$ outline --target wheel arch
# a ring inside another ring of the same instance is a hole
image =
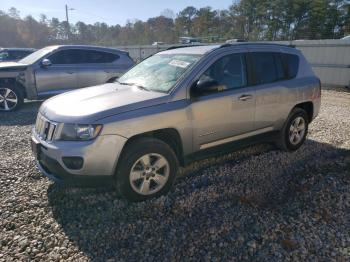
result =
[[[295,106],[292,110],[296,108],[300,108],[306,111],[307,114],[309,119],[308,118],[309,122],[309,123],[313,120],[314,108],[314,106],[312,102],[311,101],[307,101],[307,102],[300,103],[296,105]]]
[[[16,79],[17,78],[11,77],[8,77],[4,78],[0,78],[0,86],[6,87],[6,85],[10,85],[14,87],[16,87],[22,92],[23,98],[26,98],[27,96],[26,91],[23,85],[19,83]]]
[[[127,146],[135,141],[140,138],[146,137],[150,138],[154,138],[158,139],[162,141],[171,147],[177,157],[180,164],[182,167],[184,164],[184,157],[183,150],[182,141],[179,131],[174,128],[164,128],[143,133],[137,134],[129,138],[123,147],[122,151],[120,155],[122,155]]]

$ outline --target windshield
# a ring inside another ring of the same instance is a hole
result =
[[[198,61],[201,56],[197,55],[171,54],[157,54],[143,61],[130,70],[120,78],[119,78],[118,82],[122,84],[136,85],[145,89],[154,91],[163,92],[169,92],[181,76],[197,61]]]
[[[41,49],[33,53],[32,53],[19,61],[19,63],[28,64],[32,64],[36,62],[38,60],[47,54],[51,52],[57,48],[58,47],[50,46]]]

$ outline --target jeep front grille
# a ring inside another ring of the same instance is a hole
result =
[[[52,141],[54,137],[56,129],[57,129],[57,123],[55,123],[43,117],[42,115],[38,114],[36,121],[35,127],[35,131],[38,136],[42,139],[46,141]]]

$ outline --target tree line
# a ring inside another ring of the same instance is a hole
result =
[[[83,22],[78,22],[74,24],[69,24],[56,18],[49,18],[43,13],[38,20],[29,15],[23,18],[15,7],[5,12],[0,10],[0,46],[5,47],[13,46],[20,47],[41,47],[53,44],[89,44],[109,46],[150,44],[155,41],[169,43],[177,43],[180,36],[188,36],[201,38],[205,42],[219,42],[229,39],[262,40],[326,39],[335,39],[340,38],[350,33],[350,0],[241,0],[233,3],[225,10],[215,10],[210,7],[196,8],[192,6],[187,7],[174,16],[172,10],[166,10],[159,16],[151,18],[146,21],[128,21],[125,26],[117,25],[108,25],[102,21],[94,24],[87,24]]]

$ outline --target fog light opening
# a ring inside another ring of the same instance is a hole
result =
[[[82,157],[64,157],[62,158],[63,162],[67,168],[75,170],[81,169],[83,165],[84,161]]]

